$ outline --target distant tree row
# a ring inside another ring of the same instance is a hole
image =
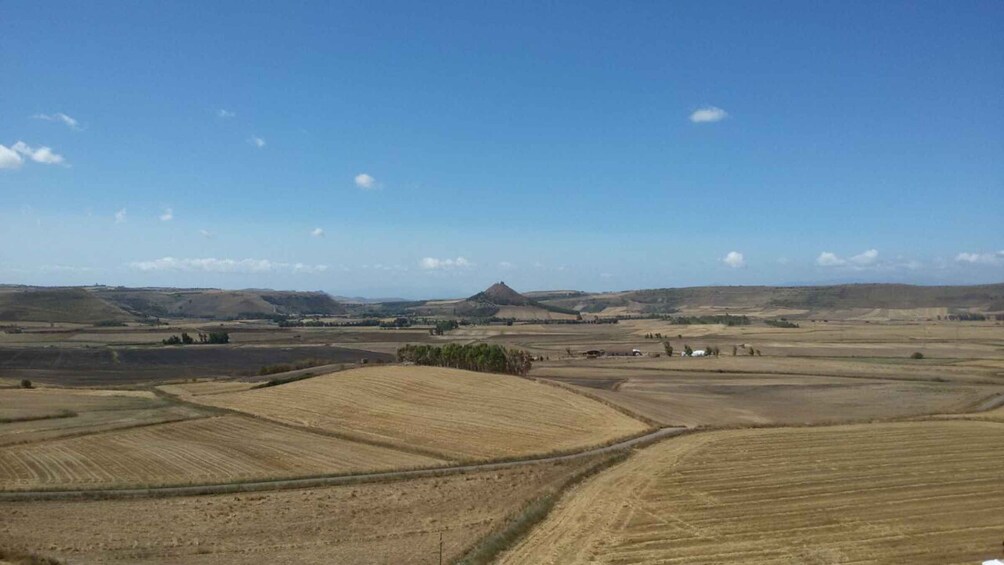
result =
[[[441,336],[447,332],[458,328],[460,324],[455,320],[442,320],[436,321],[435,326],[430,331],[431,334]]]
[[[799,324],[791,322],[784,318],[782,318],[778,320],[764,320],[765,324],[773,327],[784,328],[799,328]]]
[[[529,372],[532,366],[532,356],[523,350],[506,348],[500,345],[480,343],[467,345],[449,344],[443,346],[421,345],[406,345],[397,351],[398,360],[404,362],[412,362],[420,365],[437,366],[484,372],[500,373],[524,376]]]
[[[704,324],[722,324],[728,326],[750,325],[751,322],[750,318],[744,315],[736,316],[727,314],[723,315],[691,316],[672,316],[664,318],[671,323],[681,325]]]
[[[180,336],[173,335],[161,341],[165,345],[186,345],[198,343],[201,344],[225,344],[229,343],[230,335],[226,332],[221,332],[197,333],[197,340],[191,337],[187,332],[183,332]]]

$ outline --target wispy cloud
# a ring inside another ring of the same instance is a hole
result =
[[[872,265],[876,263],[879,254],[876,249],[870,249],[861,253],[851,257],[848,261],[853,264],[862,267]]]
[[[22,141],[18,141],[10,148],[14,151],[35,162],[45,164],[60,164],[64,163],[64,157],[55,153],[48,147],[44,146],[33,149]]]
[[[120,224],[126,222],[127,218],[127,209],[123,208],[119,210],[114,214],[114,220],[116,224]]]
[[[317,227],[310,231],[310,235],[313,237],[317,238],[324,237],[325,233],[323,229],[319,227]]]
[[[165,208],[162,214],[160,214],[159,219],[165,222],[171,221],[174,219],[173,212],[173,208],[167,207],[169,208]]]
[[[206,229],[199,229],[199,234],[203,237],[208,239],[214,237],[214,233]]]
[[[979,253],[971,252],[963,252],[958,254],[955,258],[956,262],[980,265],[1004,265],[1004,250],[994,252]]]
[[[746,264],[743,254],[739,252],[735,251],[731,251],[724,256],[723,260],[722,258],[723,263],[732,268],[743,268]]]
[[[465,258],[461,256],[454,259],[441,259],[430,257],[424,257],[418,262],[421,269],[428,270],[446,270],[462,268],[469,268],[475,265]]]
[[[514,264],[508,261],[502,261],[498,263],[498,267],[504,270],[510,270],[516,267],[515,266]]]
[[[59,112],[52,114],[46,114],[42,113],[33,115],[32,118],[46,121],[59,122],[74,130],[79,130],[81,129],[78,121],[64,113]]]
[[[266,142],[263,138],[256,136],[251,136],[248,140],[249,143],[260,149],[266,147]]]
[[[839,258],[835,253],[823,251],[817,258],[816,261],[817,265],[825,267],[841,266],[846,264],[846,260]]]
[[[23,163],[23,158],[19,153],[3,145],[0,145],[0,169],[15,169],[20,168]]]
[[[730,115],[723,109],[713,106],[707,106],[695,110],[689,117],[690,121],[694,123],[712,123],[721,121]]]
[[[221,119],[228,119],[232,118],[236,116],[235,112],[224,109],[219,109],[217,112],[217,117]]]
[[[362,173],[355,176],[354,179],[356,186],[362,189],[367,190],[378,188],[375,178],[370,175],[365,173]]]
[[[328,265],[313,265],[301,263],[292,263],[276,262],[265,259],[250,259],[184,258],[164,257],[158,259],[133,262],[129,264],[130,268],[144,272],[195,272],[218,273],[279,273],[312,274],[328,271]]]

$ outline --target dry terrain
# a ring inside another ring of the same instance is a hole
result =
[[[204,412],[196,408],[170,403],[147,391],[48,388],[22,389],[0,389],[0,446],[35,442],[69,436],[76,436],[98,432],[180,420],[203,416]]]
[[[1004,424],[986,422],[956,421],[706,432],[669,440],[642,451],[629,460],[571,490],[540,526],[503,558],[502,563],[657,563],[714,564],[728,562],[777,564],[856,563],[973,564],[999,554],[1004,521],[1004,464]]]
[[[444,462],[432,458],[326,436],[240,416],[222,416],[197,419],[32,443],[0,447],[0,490],[66,489],[200,483],[220,483],[282,477],[343,473],[438,465]]]
[[[486,459],[529,455],[584,448],[642,432],[646,425],[603,404],[561,388],[510,376],[419,366],[387,366],[350,370],[273,387],[234,393],[206,395],[192,398],[197,402],[241,411],[278,421],[343,434],[347,436],[435,453],[454,460]]]
[[[443,534],[444,563],[451,562],[531,500],[559,487],[570,475],[596,463],[588,458],[570,462],[528,465],[510,469],[390,482],[234,495],[220,495],[138,500],[4,502],[0,531],[0,548],[17,548],[63,559],[70,563],[174,563],[207,564],[282,563],[326,564],[333,563],[413,563],[418,565],[439,563],[439,534]]]

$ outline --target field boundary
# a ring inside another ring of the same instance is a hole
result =
[[[560,462],[598,455],[608,454],[646,446],[666,438],[692,432],[687,428],[668,427],[649,432],[643,435],[627,439],[608,445],[567,454],[532,457],[509,461],[501,461],[416,469],[352,474],[324,475],[308,477],[196,485],[137,488],[124,488],[64,490],[18,491],[0,491],[0,501],[77,500],[146,498],[253,492],[306,488],[376,482],[383,482],[505,469],[532,464]]]

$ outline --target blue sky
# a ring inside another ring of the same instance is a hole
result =
[[[1004,281],[1004,15],[1002,2],[527,2],[367,3],[12,2],[0,25],[0,282],[35,284],[105,284],[319,289],[349,295],[424,297],[469,294],[501,278],[519,289],[571,288],[597,290],[699,285],[882,281],[955,284]]]

